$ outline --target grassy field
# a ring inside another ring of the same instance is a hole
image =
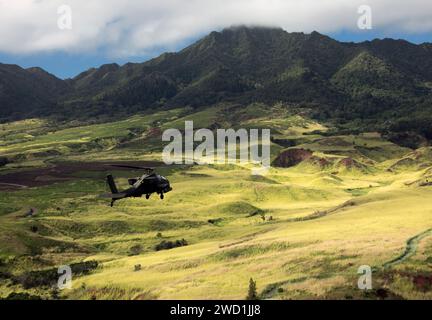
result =
[[[248,166],[216,165],[163,167],[159,171],[169,179],[174,189],[162,201],[157,197],[121,200],[113,208],[97,195],[108,191],[103,178],[112,172],[121,186],[126,187],[128,178],[140,173],[103,167],[99,170],[77,169],[61,178],[30,176],[41,183],[32,187],[0,190],[0,297],[6,297],[13,292],[23,292],[45,298],[88,299],[245,299],[251,276],[256,282],[261,299],[323,299],[432,298],[432,201],[432,190],[428,183],[432,175],[432,152],[428,147],[413,151],[385,141],[376,133],[325,137],[313,132],[326,130],[326,126],[279,109],[267,116],[265,106],[252,105],[247,108],[227,111],[227,107],[194,111],[181,109],[160,112],[151,116],[137,116],[107,124],[97,124],[76,128],[57,128],[52,124],[38,119],[4,125],[0,135],[0,152],[15,161],[0,169],[0,176],[58,166],[62,163],[132,160],[137,161],[160,160],[161,145],[160,132],[166,128],[182,128],[185,120],[193,120],[196,128],[213,125],[240,127],[239,120],[247,128],[271,128],[275,138],[295,141],[297,145],[287,149],[305,148],[312,151],[315,158],[325,161],[325,167],[308,159],[290,168],[272,168],[266,177],[252,176]],[[86,274],[73,277],[73,289],[59,292],[47,285],[31,286],[23,284],[22,277],[32,271],[45,271],[62,265],[97,260],[98,267]],[[358,267],[369,264],[373,269],[373,290],[364,291],[357,289]],[[155,250],[158,243],[185,239],[187,245],[167,250]],[[272,154],[274,158],[287,147],[272,143]],[[32,217],[24,216],[31,208],[35,211]]]

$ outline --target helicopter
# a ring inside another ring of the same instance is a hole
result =
[[[140,177],[132,178],[128,179],[128,182],[131,187],[120,192],[117,187],[113,176],[110,173],[106,178],[107,183],[112,193],[100,195],[104,198],[111,198],[111,207],[113,207],[115,201],[130,197],[141,197],[145,194],[146,199],[149,199],[152,193],[156,193],[160,195],[160,199],[164,199],[164,194],[172,190],[170,183],[167,178],[156,173],[154,168],[134,166],[124,165],[111,165],[115,167],[143,170],[146,172]]]

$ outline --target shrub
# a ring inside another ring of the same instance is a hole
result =
[[[135,245],[130,248],[130,255],[139,255],[142,251],[142,246],[140,245]]]
[[[221,222],[222,222],[223,219],[222,218],[218,218],[216,219],[210,219],[209,218],[208,223],[215,225]]]
[[[32,295],[28,293],[21,292],[17,293],[16,292],[12,292],[4,299],[7,300],[41,300],[43,299],[39,296]]]
[[[142,267],[141,264],[138,264],[134,266],[134,270],[135,272],[140,271]]]
[[[249,283],[248,293],[246,299],[247,300],[258,300],[258,297],[256,287],[256,282],[252,279],[254,278],[250,278]]]
[[[170,241],[166,241],[164,240],[155,246],[155,250],[157,251],[164,250],[168,250],[173,248],[180,247],[188,245],[187,241],[184,239],[180,239],[182,240]]]
[[[51,298],[54,300],[58,300],[60,298],[59,293],[59,292],[58,288],[54,287],[51,292]]]

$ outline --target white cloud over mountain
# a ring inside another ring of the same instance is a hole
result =
[[[432,32],[432,0],[372,0],[368,3],[364,0],[156,0],[34,0],[0,0],[0,51],[10,53],[30,53],[61,50],[70,52],[85,53],[101,50],[107,54],[117,57],[124,57],[145,53],[157,47],[169,49],[188,39],[202,35],[216,29],[242,24],[250,25],[279,26],[288,31],[299,31],[308,32],[315,30],[322,32],[357,31],[358,7],[366,4],[372,7],[374,28],[393,32],[416,33]],[[69,5],[72,11],[72,30],[61,30],[58,26],[59,15],[57,11],[61,5]]]

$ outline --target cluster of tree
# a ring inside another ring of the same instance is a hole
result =
[[[414,132],[419,134],[430,140],[432,139],[432,117],[418,117],[412,116],[409,118],[402,118],[396,121],[389,126],[389,131],[394,132]]]
[[[50,287],[56,285],[59,277],[58,270],[57,268],[52,268],[50,269],[42,270],[26,272],[20,275],[13,278],[13,282],[16,284],[20,284],[26,289],[37,287]],[[70,264],[73,276],[77,276],[89,274],[91,271],[95,270],[98,266],[98,262],[94,260]]]
[[[18,301],[27,300],[41,300],[43,299],[39,296],[38,296],[23,292],[12,292],[5,298],[3,300],[20,300]],[[0,297],[0,299],[1,301],[2,299]]]

